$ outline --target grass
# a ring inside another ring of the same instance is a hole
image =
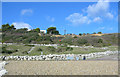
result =
[[[74,49],[70,51],[59,52],[53,51],[48,50],[48,47],[46,46],[34,46],[30,47],[32,46],[20,45],[6,45],[8,46],[4,45],[2,45],[6,47],[6,50],[17,50],[19,51],[11,54],[1,54],[4,55],[22,55],[20,56],[25,55],[29,55],[30,56],[37,55],[41,55],[41,52],[43,52],[43,55],[52,54],[87,54],[97,52],[104,52],[108,50],[113,51],[119,50],[118,49],[118,47],[117,46],[113,46],[105,47],[108,49],[102,49],[97,47],[91,48],[78,48],[80,47],[76,48],[72,48]],[[28,54],[25,52],[28,52],[32,47],[36,47]],[[3,48],[1,46],[0,44],[0,48]],[[1,49],[0,51],[1,53]]]
[[[19,51],[11,54],[3,54],[6,55],[27,55],[23,53],[26,52],[30,50],[31,48],[32,47],[21,45],[2,45],[6,47],[6,50],[12,50],[10,51],[14,50],[18,50]]]

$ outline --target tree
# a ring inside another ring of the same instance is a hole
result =
[[[55,29],[57,28],[55,27],[49,27],[47,30],[47,34],[53,34],[58,35],[59,33],[59,31]]]
[[[51,32],[53,33],[51,34],[59,35],[59,31],[55,30]]]
[[[79,33],[80,37],[82,34],[83,33]]]
[[[83,33],[83,37],[84,36],[87,34]]]
[[[102,34],[102,32],[98,32],[98,34]]]
[[[9,30],[10,26],[8,23],[7,24],[3,24],[2,26],[2,30],[3,32]]]
[[[40,28],[36,28],[35,31],[38,31],[36,32],[40,33]]]
[[[19,33],[27,33],[28,31],[27,30],[29,29],[25,28],[20,28],[22,29],[17,29],[16,32]]]
[[[89,35],[89,33],[86,34]]]
[[[31,30],[28,32],[36,32],[40,33],[40,28],[36,28],[36,29]]]
[[[93,32],[93,34],[96,34],[96,32]]]
[[[13,24],[10,26],[11,30],[15,30],[16,29]]]
[[[3,25],[2,24],[2,29],[3,33],[4,31],[8,31],[15,30],[16,29],[12,23],[11,27],[8,23]]]

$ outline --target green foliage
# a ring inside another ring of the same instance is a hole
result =
[[[34,47],[34,45],[30,45],[26,44],[25,46]]]
[[[103,41],[104,40],[100,39],[99,38],[98,43],[103,43]]]
[[[33,32],[37,32],[40,33],[40,28],[35,28],[37,29],[33,29]]]
[[[83,33],[79,33],[80,37],[82,34]]]
[[[56,52],[65,52],[66,51],[66,47],[58,47],[56,50]]]
[[[90,43],[86,43],[85,46],[90,46]]]
[[[17,33],[27,33],[28,31],[27,30],[29,29],[25,28],[20,28],[22,29],[18,29],[14,32]]]
[[[78,44],[86,44],[88,41],[86,39],[82,39],[80,37],[77,41]]]
[[[18,50],[6,50],[6,49],[5,45],[3,48],[2,46],[2,54],[11,54],[15,52],[18,52]]]
[[[86,34],[89,35],[89,33]]]
[[[47,30],[47,34],[52,34],[59,35],[59,31],[56,30],[56,27],[49,27]]]
[[[74,36],[74,38],[77,38],[77,36]]]
[[[87,34],[83,33],[83,37],[84,36]]]
[[[93,32],[93,34],[96,34],[96,32]]]
[[[74,49],[71,47],[66,47],[66,51],[72,51]]]
[[[71,45],[72,45],[73,41],[73,38],[70,36],[68,36],[62,39],[62,43],[63,43],[66,44],[64,43]]]
[[[102,32],[98,32],[98,34],[102,34]]]
[[[40,49],[39,47],[38,51],[42,51],[41,47]]]
[[[111,46],[111,44],[109,43],[103,43],[103,47],[107,46]]]
[[[57,52],[63,52],[68,51],[72,51],[74,49],[71,47],[61,46],[57,48],[56,51]]]
[[[51,52],[55,52],[56,49],[52,46],[48,46],[47,49],[47,51]]]
[[[2,27],[2,32],[14,30],[17,28],[14,28],[14,25],[11,25],[11,26],[7,23],[8,24],[3,24]]]

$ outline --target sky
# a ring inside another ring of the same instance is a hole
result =
[[[66,33],[71,33],[75,34],[84,33],[90,33],[102,31],[100,32],[105,33],[117,33],[118,31],[118,3],[116,2],[105,2],[102,0],[101,0],[97,2],[3,2],[2,5],[2,24],[7,24],[5,23],[13,24],[17,29],[22,28],[26,28],[31,29],[40,28],[41,30],[45,30],[50,27],[56,27],[58,31],[59,29],[60,34],[64,34],[64,30],[66,30]]]

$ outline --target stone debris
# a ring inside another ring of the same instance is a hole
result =
[[[95,58],[101,57],[104,56],[108,56],[109,55],[118,53],[118,51],[106,51],[104,52],[98,52],[87,54],[59,54],[61,55],[55,54],[44,55],[34,56],[0,56],[0,59],[3,60],[21,60],[22,62],[22,60],[26,61],[27,60],[32,61],[30,60],[35,60],[40,61],[45,60],[49,61],[47,60],[58,60],[56,61],[61,60],[59,61],[66,60],[83,60],[84,55],[86,58],[86,59]]]
[[[7,63],[8,62],[3,61],[1,62],[0,63],[0,77],[3,75],[7,74],[6,68],[5,70],[4,67]]]

